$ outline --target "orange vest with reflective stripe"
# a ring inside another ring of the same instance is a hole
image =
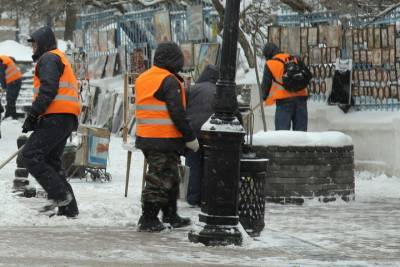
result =
[[[12,59],[8,56],[4,55],[0,55],[0,59],[6,67],[5,74],[6,83],[7,85],[19,79],[21,79],[22,75],[19,69]]]
[[[275,105],[276,100],[290,98],[300,96],[308,96],[307,88],[302,89],[296,92],[290,92],[284,89],[284,88],[281,84],[283,83],[282,79],[284,72],[284,67],[283,63],[277,60],[272,59],[266,61],[266,65],[270,71],[274,79],[273,79],[269,93],[268,98],[263,102],[267,105]],[[273,57],[280,59],[285,62],[289,60],[290,54],[278,54]]]
[[[59,80],[59,86],[57,94],[47,109],[42,115],[49,114],[62,113],[73,114],[77,116],[79,115],[81,110],[80,101],[78,90],[78,84],[71,65],[66,57],[59,49],[55,49],[48,52],[59,56],[64,66],[64,70]],[[37,75],[37,71],[35,68],[34,83],[34,100],[35,100],[40,90],[40,79]]]
[[[180,87],[176,90],[180,89],[183,107],[186,108],[186,94],[183,85],[170,71],[154,66],[144,72],[136,79],[135,84],[136,114],[136,135],[141,137],[154,138],[178,138],[182,137],[182,133],[177,129],[170,117],[167,107],[166,102],[156,99],[154,95],[160,87],[164,79],[171,75],[176,78]]]

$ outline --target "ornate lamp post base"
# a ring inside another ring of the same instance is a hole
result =
[[[243,240],[242,234],[239,229],[237,224],[235,225],[219,225],[203,224],[199,223],[198,225],[195,225],[194,229],[189,232],[188,237],[191,242],[197,243],[201,243],[207,246],[215,246],[236,245],[241,245]]]
[[[202,189],[201,212],[199,215],[199,222],[188,235],[190,242],[199,242],[209,246],[222,245],[241,245],[242,241],[242,234],[239,227],[238,206],[238,201],[240,150],[244,134],[244,130],[239,121],[235,118],[230,121],[222,120],[213,116],[202,126],[201,136],[204,152],[204,174],[202,184]]]

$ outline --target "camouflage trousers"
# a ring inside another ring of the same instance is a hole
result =
[[[179,193],[179,186],[180,180],[178,168],[178,164],[180,163],[180,157],[178,153],[174,152],[164,152],[151,150],[143,151],[148,164],[148,169],[145,175],[145,186],[142,192],[142,202],[157,202],[161,204],[167,204],[169,200],[177,198]]]

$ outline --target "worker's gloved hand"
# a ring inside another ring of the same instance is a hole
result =
[[[38,117],[31,113],[29,113],[22,126],[22,133],[27,133],[27,132],[35,130],[37,125]]]
[[[199,149],[199,143],[197,138],[192,141],[188,142],[185,143],[185,144],[187,148],[195,152],[197,152]]]

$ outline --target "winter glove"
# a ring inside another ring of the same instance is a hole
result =
[[[36,129],[38,117],[30,113],[29,113],[22,126],[22,133],[26,133],[30,131],[32,131]]]
[[[185,145],[187,148],[195,152],[197,152],[199,149],[199,143],[197,138],[189,142],[186,142]]]

